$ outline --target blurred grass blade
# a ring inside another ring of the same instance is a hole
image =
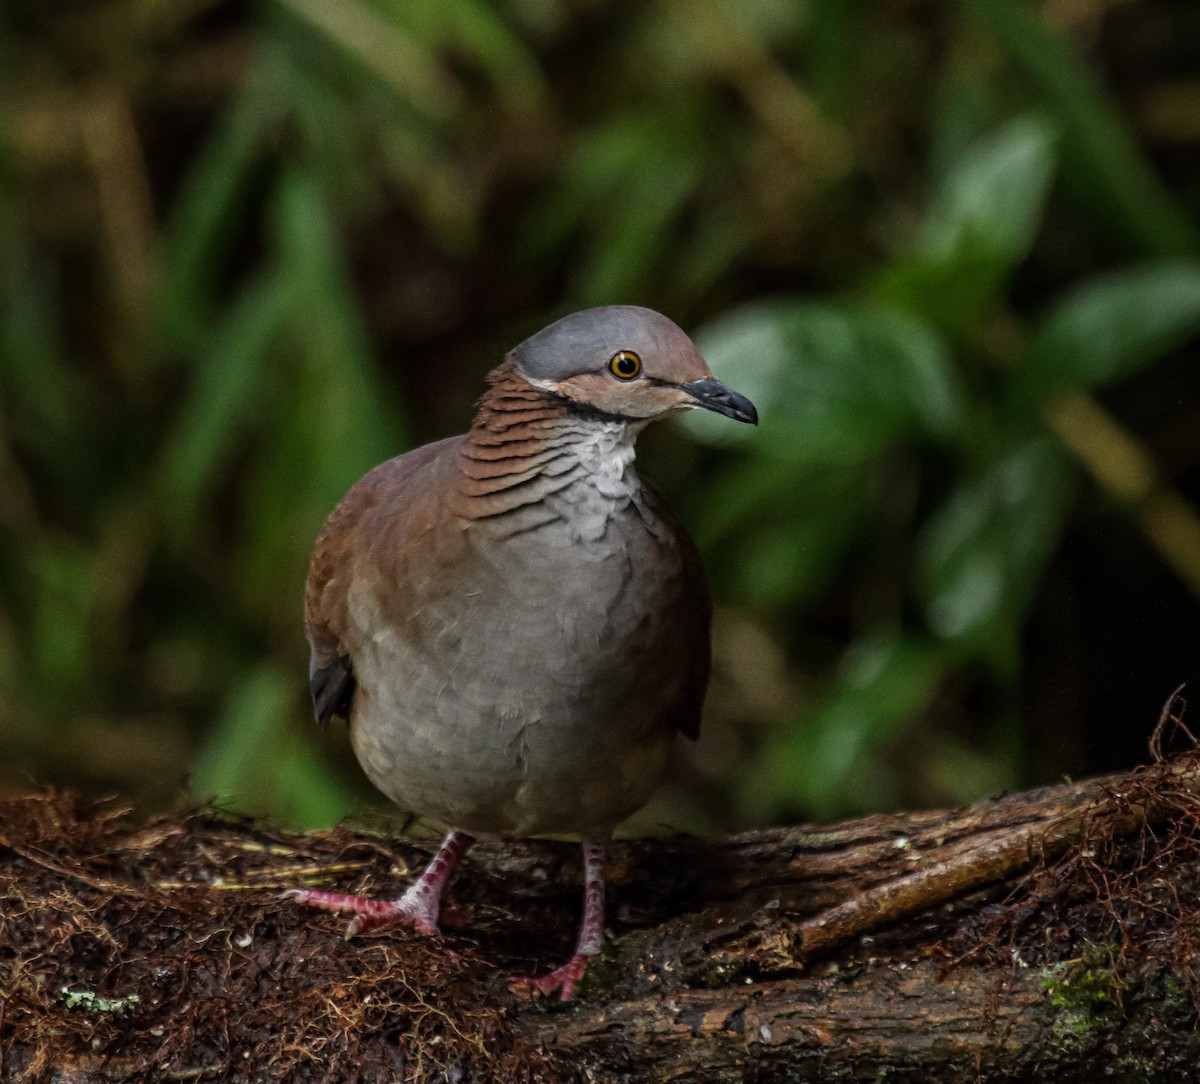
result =
[[[442,120],[452,113],[461,98],[462,90],[458,82],[439,62],[430,49],[414,38],[394,14],[390,16],[359,0],[275,0],[276,4],[312,26],[397,92],[417,111],[433,120]]]
[[[218,304],[217,287],[224,282],[218,268],[228,259],[240,232],[242,215],[248,212],[253,179],[260,162],[262,132],[274,118],[255,80],[251,81],[222,119],[202,149],[173,208],[161,247],[162,276],[157,295],[157,325],[168,345],[183,351],[207,332],[212,313]]]
[[[214,335],[203,364],[197,370],[197,382],[166,449],[160,470],[159,481],[168,524],[178,531],[191,527],[197,506],[205,490],[228,457],[247,420],[262,413],[261,381],[267,370],[270,351],[280,331],[284,300],[277,280],[263,275],[250,284],[228,313]]]
[[[1184,214],[1138,149],[1133,136],[1084,63],[1079,52],[1047,26],[1037,7],[1022,0],[966,0],[966,7],[988,27],[1030,81],[1062,127],[1064,142],[1064,177],[1079,201],[1093,204],[1101,221],[1108,219],[1137,246],[1153,254],[1174,255],[1195,251],[1198,241],[1196,225]]]
[[[270,437],[243,475],[243,535],[238,573],[239,596],[284,626],[296,619],[292,609],[280,603],[288,590],[298,590],[313,538],[330,509],[360,475],[406,446],[407,434],[395,407],[385,393],[324,189],[310,171],[295,168],[280,180],[272,210],[271,235],[279,268],[279,350],[289,359],[287,380],[276,382],[275,416]]]
[[[1010,389],[1013,400],[1024,409],[1062,388],[1104,386],[1134,374],[1200,334],[1200,262],[1190,261],[1154,264],[1117,271],[1092,279],[1053,305],[1035,331],[1027,347],[1023,367]]]
[[[265,663],[230,685],[224,707],[206,744],[197,756],[190,782],[191,793],[197,797],[251,797],[273,773],[269,759],[280,747],[285,724],[296,701],[294,683],[273,663]]]
[[[619,115],[580,144],[567,163],[560,198],[535,217],[558,232],[580,220],[590,219],[597,225],[587,258],[577,274],[571,297],[580,305],[602,304],[649,289],[670,245],[674,224],[694,192],[702,171],[702,157],[706,142],[695,126],[696,117],[690,113],[673,117],[648,117],[642,114]],[[630,178],[637,178],[638,198],[630,199]]]
[[[330,505],[359,474],[408,444],[409,435],[396,406],[385,395],[378,364],[342,248],[333,211],[318,180],[309,171],[291,170],[281,182],[273,210],[272,235],[287,275],[283,283],[288,323],[302,367],[297,389],[305,396],[292,420],[305,431],[314,460],[313,495]]]
[[[537,61],[526,43],[510,29],[485,0],[443,0],[435,9],[448,25],[450,34],[459,48],[476,58],[482,67],[491,75],[494,94],[513,113],[530,117],[544,113],[549,106],[548,87]]]
[[[240,808],[259,813],[267,809],[288,823],[300,827],[326,826],[350,813],[358,804],[319,755],[310,736],[299,729],[311,720],[298,711],[298,691],[303,685],[303,674],[290,675],[273,663],[264,663],[234,684],[209,739],[197,757],[188,785],[195,798],[235,799]]]

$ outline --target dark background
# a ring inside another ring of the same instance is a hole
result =
[[[716,598],[715,671],[703,737],[636,825],[710,831],[781,820],[964,801],[1003,789],[1134,764],[1168,693],[1200,676],[1200,369],[1200,7],[1192,0],[895,2],[736,0],[322,0],[47,3],[8,0],[0,27],[0,793],[56,784],[158,804],[212,793],[297,824],[324,824],[372,800],[339,735],[321,737],[309,723],[300,595],[310,546],[324,516],[357,475],[386,456],[466,427],[485,372],[518,340],[564,312],[602,302],[649,304],[694,332],[718,376],[759,403],[761,428],[664,424],[642,438],[641,471],[666,490],[700,542]]]

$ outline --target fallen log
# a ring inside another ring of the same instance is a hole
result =
[[[543,968],[570,948],[580,893],[577,847],[555,841],[481,844],[447,892],[443,938],[435,943],[396,929],[344,940],[342,920],[293,907],[278,894],[299,884],[333,885],[364,894],[395,894],[428,858],[433,842],[349,827],[307,834],[285,832],[207,806],[139,820],[127,810],[50,792],[0,804],[0,1080],[329,1080],[731,1081],[754,1080],[1191,1080],[1200,1075],[1200,752],[1162,755],[1163,715],[1150,764],[1130,772],[996,797],[959,809],[867,817],[835,826],[793,826],[713,840],[679,839],[616,843],[610,861],[610,941],[571,1004],[537,1001],[507,983],[507,974]]]

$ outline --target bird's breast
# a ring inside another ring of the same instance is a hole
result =
[[[689,664],[680,627],[682,574],[672,533],[631,493],[623,505],[605,506],[603,499],[567,496],[573,513],[595,514],[594,535],[565,529],[557,518],[512,536],[494,532],[486,521],[464,528],[453,547],[413,553],[390,584],[364,578],[350,589],[351,618],[361,631],[353,662],[360,686],[351,726],[355,748],[370,778],[399,804],[469,830],[520,834],[610,826],[642,803],[657,783],[673,736],[666,719]]]

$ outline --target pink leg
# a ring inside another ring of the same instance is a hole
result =
[[[405,924],[426,935],[436,935],[441,893],[449,875],[475,840],[470,835],[453,829],[446,837],[438,851],[419,878],[410,885],[401,898],[394,900],[373,900],[350,895],[303,889],[290,890],[284,894],[304,905],[338,913],[352,913],[354,917],[348,926],[346,936],[351,937],[366,930],[393,923]]]
[[[547,996],[559,990],[561,1001],[568,1001],[572,995],[575,984],[581,980],[586,970],[588,957],[600,954],[603,942],[604,868],[606,839],[586,836],[582,841],[585,886],[582,918],[575,953],[569,961],[550,973],[539,978],[515,977],[513,981],[530,986]]]

